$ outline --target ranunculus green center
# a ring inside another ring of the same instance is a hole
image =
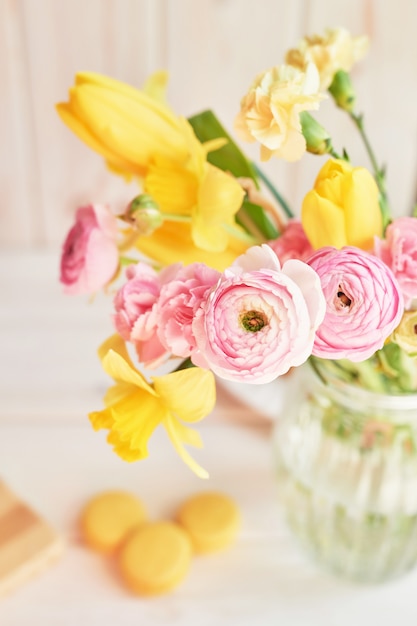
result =
[[[243,313],[240,318],[240,322],[244,329],[250,332],[257,332],[263,328],[268,322],[268,321],[264,313],[260,311],[251,310]]]

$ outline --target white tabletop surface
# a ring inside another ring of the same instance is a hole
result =
[[[359,586],[335,578],[319,569],[300,552],[284,522],[274,481],[270,439],[271,415],[276,412],[285,383],[242,390],[243,403],[227,390],[220,390],[218,406],[212,415],[199,425],[206,447],[195,456],[210,472],[209,482],[197,479],[177,458],[163,432],[158,432],[151,444],[149,460],[129,465],[116,458],[106,443],[104,434],[93,432],[86,417],[88,411],[102,407],[101,398],[109,381],[102,372],[94,350],[110,332],[110,299],[100,298],[89,304],[86,299],[63,296],[57,281],[58,252],[34,253],[12,251],[0,253],[0,343],[1,347],[0,406],[0,476],[16,493],[46,518],[66,538],[67,548],[59,562],[0,601],[0,626],[128,626],[132,625],[220,626],[233,624],[237,626],[316,626],[413,625],[417,624],[417,570],[395,581],[378,586]],[[174,593],[147,600],[133,596],[121,585],[113,560],[90,552],[79,540],[77,525],[78,513],[89,496],[110,488],[129,489],[142,498],[152,519],[169,519],[184,498],[201,490],[217,489],[230,494],[239,505],[244,522],[236,544],[224,552],[194,558],[189,576]]]

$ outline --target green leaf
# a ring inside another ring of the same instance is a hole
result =
[[[264,209],[260,206],[245,200],[236,216],[236,221],[251,234],[259,235],[267,240],[276,239],[280,234],[274,225],[265,213]]]
[[[227,139],[228,143],[223,147],[215,151],[209,153],[207,159],[213,165],[224,171],[229,171],[236,177],[244,177],[251,178],[255,183],[257,188],[259,188],[258,179],[255,171],[251,163],[231,138],[212,111],[207,110],[188,119],[198,139],[203,143],[210,140],[222,137]]]

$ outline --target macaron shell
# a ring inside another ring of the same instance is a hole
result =
[[[150,523],[138,529],[131,534],[123,546],[119,556],[119,566],[122,577],[127,585],[135,594],[148,596],[165,593],[175,588],[185,577],[189,570],[192,554],[192,548],[189,536],[180,526],[172,522],[160,522]]]
[[[193,496],[183,503],[178,512],[177,517],[178,521],[190,535],[195,553],[208,553],[223,549],[235,541],[240,525],[240,512],[234,501],[228,496],[215,492],[207,492]]]
[[[141,501],[133,494],[122,491],[109,491],[99,494],[89,501],[82,512],[81,521],[81,529],[84,540],[89,547],[100,552],[109,553],[115,551],[125,539],[128,533],[144,523],[147,517],[145,509]]]

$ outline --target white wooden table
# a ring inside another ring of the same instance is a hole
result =
[[[357,586],[331,577],[309,562],[294,542],[283,521],[274,484],[269,415],[236,400],[229,391],[221,390],[218,405],[213,415],[200,425],[206,448],[196,453],[199,461],[211,472],[210,482],[201,482],[179,461],[162,431],[152,441],[150,459],[129,466],[118,459],[105,442],[105,436],[92,431],[85,413],[99,407],[107,382],[94,351],[111,330],[108,318],[110,302],[102,298],[89,305],[84,299],[64,297],[57,282],[58,252],[33,254],[14,251],[0,253],[0,343],[1,347],[0,406],[0,476],[67,538],[67,550],[59,562],[0,602],[0,626],[127,626],[134,625],[221,626],[225,625],[364,626],[369,624],[415,626],[417,619],[417,570],[397,581],[380,586]],[[112,561],[89,551],[78,541],[77,516],[84,502],[92,495],[107,488],[129,489],[144,499],[152,519],[171,517],[182,499],[202,489],[219,489],[233,496],[242,510],[243,526],[236,545],[224,552],[194,559],[189,577],[174,593],[154,599],[140,599],[129,594],[120,583]],[[282,385],[256,388],[256,404],[270,409],[275,394],[282,394]]]

